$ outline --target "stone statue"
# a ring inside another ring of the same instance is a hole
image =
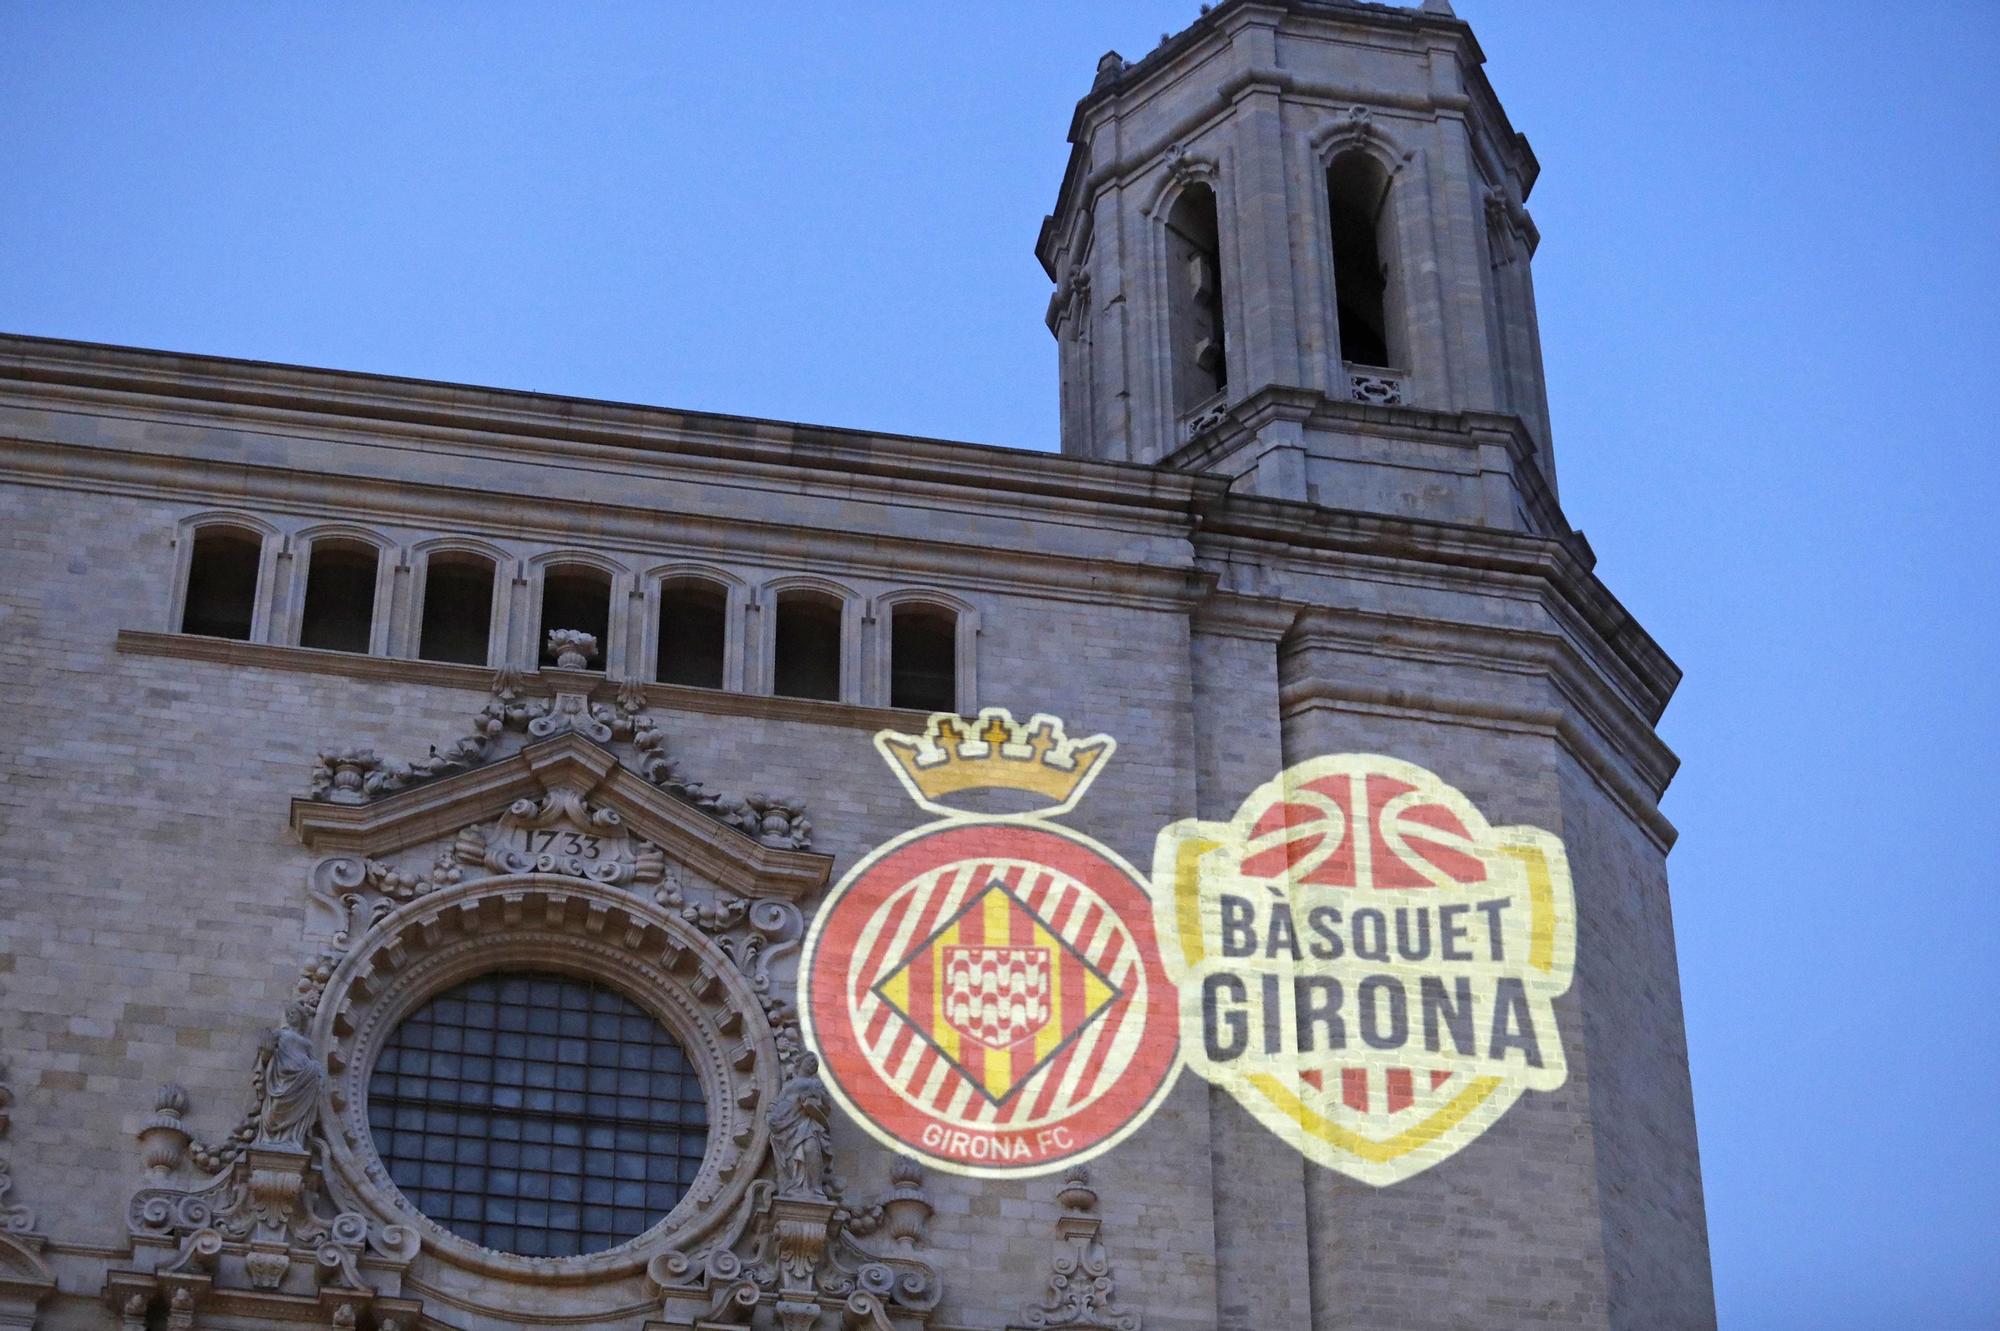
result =
[[[264,1063],[264,1099],[257,1126],[257,1140],[260,1145],[290,1146],[303,1149],[318,1112],[319,1095],[325,1072],[306,1032],[307,1010],[303,1003],[294,1001],[286,1007],[284,1024],[269,1032],[260,1050]]]
[[[778,1092],[771,1118],[771,1133],[780,1197],[826,1198],[826,1181],[830,1166],[829,1092],[817,1074],[817,1057],[809,1053],[800,1057],[795,1070]]]

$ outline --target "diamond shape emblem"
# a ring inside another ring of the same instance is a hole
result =
[[[1118,999],[1121,990],[997,878],[927,938],[910,950],[875,986],[875,992],[992,1104],[1003,1104],[1042,1067],[1055,1058]]]

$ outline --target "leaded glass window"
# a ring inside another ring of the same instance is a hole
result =
[[[375,1144],[391,1178],[418,1210],[451,1232],[488,1248],[526,1256],[568,1256],[598,1252],[638,1236],[665,1216],[686,1192],[700,1167],[708,1138],[706,1105],[698,1077],[678,1044],[658,1021],[616,990],[574,977],[536,972],[482,976],[438,995],[402,1022],[383,1048],[370,1081],[368,1111]]]

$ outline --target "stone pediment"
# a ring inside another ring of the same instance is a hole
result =
[[[669,757],[666,733],[647,712],[643,689],[575,669],[553,668],[530,679],[510,670],[495,672],[491,696],[473,718],[469,730],[440,750],[434,743],[425,757],[407,762],[385,759],[370,748],[341,747],[320,751],[312,775],[310,799],[337,804],[361,804],[485,766],[536,742],[571,734],[630,753],[621,760],[637,774],[693,808],[748,835],[763,846],[794,850],[810,849],[812,824],[797,802],[761,793],[729,799],[691,778]],[[558,649],[566,634],[551,633],[551,650]]]
[[[0,1327],[32,1327],[35,1323],[38,1308],[56,1288],[56,1279],[52,1270],[41,1255],[42,1239],[38,1236],[0,1231]]]
[[[324,855],[360,861],[389,884],[388,896],[413,874],[382,864],[383,857],[448,838],[456,839],[429,873],[455,882],[462,873],[559,873],[627,887],[659,883],[669,861],[718,887],[744,897],[800,900],[826,884],[833,860],[825,855],[768,845],[631,770],[608,748],[574,730],[528,744],[510,756],[451,773],[361,803],[302,798],[291,802],[291,829],[305,846]]]

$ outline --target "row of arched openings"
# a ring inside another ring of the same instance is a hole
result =
[[[1352,149],[1334,156],[1326,169],[1325,178],[1340,358],[1349,365],[1380,368],[1401,366],[1405,357],[1393,311],[1393,237],[1389,203],[1390,175],[1381,162],[1367,151]],[[1170,329],[1174,347],[1174,397],[1176,413],[1186,416],[1227,391],[1225,299],[1217,197],[1209,183],[1195,181],[1182,188],[1166,218]]]
[[[297,644],[323,650],[363,653],[370,651],[381,551],[364,541],[322,537],[311,545]],[[493,559],[470,551],[438,551],[427,562],[416,655],[424,661],[488,665],[497,570]],[[248,641],[253,631],[263,539],[256,531],[212,523],[195,531],[180,624],[181,632]],[[729,598],[725,585],[698,575],[662,579],[656,623],[656,681],[715,690],[726,686]],[[779,592],[774,603],[771,691],[778,696],[833,701],[840,699],[846,617],[841,599],[830,593],[802,587]],[[949,607],[905,600],[890,608],[889,706],[931,711],[957,707],[957,614]],[[542,645],[553,628],[582,630],[596,637],[600,652],[589,664],[601,669],[603,647],[609,640],[612,576],[604,569],[582,564],[556,564],[544,571],[535,642]]]

